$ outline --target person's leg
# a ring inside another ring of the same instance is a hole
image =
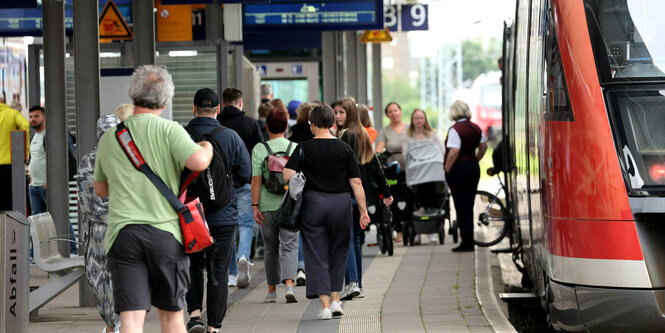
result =
[[[302,236],[303,235],[299,234],[299,240],[298,259],[298,270],[303,270],[304,272],[305,266],[303,250],[302,237]]]
[[[249,260],[250,256],[252,241],[254,230],[253,228],[255,223],[251,206],[251,188],[250,184],[246,184],[243,188],[241,194],[238,198],[239,234],[239,238],[237,256],[239,258],[243,256]]]
[[[184,323],[183,310],[177,311],[169,311],[158,309],[159,316],[161,325],[161,333],[185,333],[186,329]]]
[[[329,256],[329,265],[328,269],[331,292],[341,292],[344,282],[344,275],[347,262],[347,255],[350,243],[352,215],[352,207],[350,198],[348,194],[336,194],[329,200],[327,212],[325,220],[326,226],[327,247],[327,252]]]
[[[237,258],[237,227],[236,230],[232,238],[232,245],[231,258],[229,264],[228,276],[233,276],[237,278],[238,273]]]
[[[326,194],[309,191],[305,191],[301,210],[302,218],[301,231],[303,246],[306,271],[308,275],[308,281],[306,285],[306,296],[311,299],[319,297],[321,295],[329,295],[331,290],[330,281],[328,259],[329,261],[329,250],[327,232],[327,217],[326,208],[329,205]],[[345,256],[348,249],[344,249]],[[342,266],[342,280],[344,273]]]
[[[187,311],[191,319],[198,320],[194,317],[199,317],[199,322],[202,309],[204,290],[204,279],[205,259],[204,252],[197,252],[188,255],[190,262],[190,280],[191,282],[190,287],[186,294],[187,307]]]
[[[293,285],[296,276],[298,263],[298,240],[299,238],[298,233],[279,228],[279,234],[281,254],[280,258],[281,274],[281,281],[288,285]],[[276,219],[276,215],[275,213],[274,219]]]
[[[350,228],[350,242],[349,247],[347,253],[347,258],[345,274],[345,280],[346,286],[353,282],[359,282],[358,272],[357,269],[355,249],[356,249],[355,244],[356,235],[355,234],[355,228]],[[354,221],[350,221],[350,224],[353,224]]]
[[[115,313],[114,308],[113,291],[111,283],[111,275],[107,266],[107,257],[104,240],[107,227],[105,222],[95,219],[95,221],[89,221],[89,232],[87,236],[85,250],[85,267],[86,277],[91,288],[97,300],[97,305],[100,315],[107,325],[109,327],[113,328],[119,324],[119,315]]]
[[[353,219],[351,228],[352,232],[351,246],[354,246],[354,252],[357,276],[357,280],[360,288],[362,288],[362,255],[360,243],[360,237],[363,232],[361,228],[359,223],[360,215],[359,210],[357,206],[353,206]]]
[[[120,318],[122,325],[119,333],[139,333],[143,332],[144,320],[145,318],[146,310],[136,310],[132,311],[126,311],[120,312]]]
[[[466,243],[466,247],[473,248],[474,244],[474,218],[473,213],[474,203],[479,177],[479,167],[477,163],[473,162],[466,163],[464,176],[465,184],[462,190],[462,198],[461,218],[463,223],[459,224],[464,226],[461,230],[462,242]]]
[[[216,244],[211,254],[206,252],[208,277],[207,288],[207,308],[208,328],[220,329],[227,310],[228,288],[228,266],[231,258],[232,250],[232,239],[237,228],[234,226],[226,227],[211,227],[210,230]]]
[[[29,186],[28,189],[30,199],[31,209],[31,214],[33,215],[46,212],[47,211],[46,198],[46,189],[42,186]]]
[[[264,244],[264,262],[266,277],[266,281],[269,286],[275,286],[281,282],[280,264],[279,257],[280,231],[273,216],[276,215],[276,212],[262,212],[265,220],[261,228],[262,229]]]

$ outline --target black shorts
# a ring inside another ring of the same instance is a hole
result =
[[[111,274],[113,286],[113,295],[115,303],[115,311],[118,313],[126,311],[143,310],[149,311],[152,305],[159,309],[169,311],[178,311],[184,309],[186,305],[185,296],[190,285],[189,266],[189,260],[184,251],[183,247],[174,237],[171,233],[158,229],[149,225],[137,224],[126,226],[121,229],[108,254],[108,268]]]

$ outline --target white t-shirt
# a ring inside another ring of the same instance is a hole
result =
[[[449,130],[448,135],[446,146],[448,148],[452,148],[461,149],[461,145],[462,145],[461,139],[459,135],[455,129],[451,127]],[[481,139],[480,143],[484,143],[488,140],[483,132],[481,132]],[[468,121],[468,118],[464,118],[459,120],[456,122]]]
[[[35,186],[43,186],[46,182],[46,152],[44,148],[44,140],[46,131],[42,130],[41,132],[36,132],[31,141],[30,148],[30,161],[29,166],[31,181],[30,185]]]

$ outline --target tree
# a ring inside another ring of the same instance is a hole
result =
[[[497,65],[497,59],[502,55],[501,43],[497,38],[491,38],[486,48],[483,46],[480,39],[470,39],[462,41],[462,45],[463,81],[473,80],[480,75],[489,71],[498,70]]]
[[[420,89],[418,86],[414,87],[409,83],[409,79],[384,70],[382,76],[383,91],[382,89],[383,104],[384,108],[389,102],[396,102],[402,107],[402,119],[408,124],[410,121],[410,116],[413,110],[420,107]],[[375,110],[375,112],[383,112],[383,110]],[[384,124],[387,124],[387,117],[384,121]]]

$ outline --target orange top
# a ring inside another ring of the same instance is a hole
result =
[[[377,134],[377,130],[371,127],[365,127],[366,130],[371,140],[372,144],[374,143],[378,133]]]

